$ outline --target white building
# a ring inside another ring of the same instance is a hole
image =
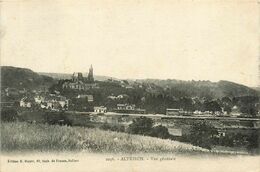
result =
[[[117,104],[117,109],[120,110],[135,110],[135,105],[123,104]]]
[[[183,110],[181,109],[175,109],[167,108],[166,111],[166,115],[180,115]]]
[[[234,116],[240,116],[241,113],[240,112],[238,106],[237,107],[236,105],[232,107],[231,111],[231,115]]]
[[[107,108],[103,106],[98,106],[94,107],[94,112],[97,113],[106,113],[107,112]]]

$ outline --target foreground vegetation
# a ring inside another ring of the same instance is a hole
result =
[[[6,122],[1,124],[1,143],[2,151],[6,152],[17,151],[40,151],[44,152],[53,151],[81,151],[101,153],[178,153],[185,154],[208,153],[210,152],[206,149],[175,141],[156,138],[145,136],[134,135],[109,131],[105,131],[98,129],[93,129],[81,127],[74,127],[43,124],[30,124],[22,122]]]
[[[232,153],[238,153],[239,150],[243,149],[244,153],[249,154],[260,154],[259,143],[260,145],[259,135],[260,130],[252,130],[251,133],[235,133],[229,132],[224,135],[219,135],[218,130],[215,128],[213,123],[209,121],[183,121],[175,122],[176,126],[179,127],[189,128],[189,132],[185,133],[182,137],[176,137],[170,134],[167,127],[160,125],[155,125],[153,120],[146,117],[134,118],[131,124],[127,126],[120,124],[114,124],[105,122],[95,122],[91,121],[89,115],[84,115],[70,114],[59,112],[27,112],[18,114],[11,109],[7,110],[1,112],[1,118],[2,122],[9,123],[19,121],[21,125],[23,121],[26,122],[30,130],[35,130],[30,125],[34,123],[39,124],[35,127],[49,128],[45,126],[53,127],[57,125],[73,126],[73,135],[80,133],[80,137],[82,134],[81,129],[91,130],[86,128],[98,128],[94,130],[109,130],[108,133],[113,132],[117,134],[125,132],[125,136],[132,137],[129,139],[133,139],[132,135],[139,135],[159,138],[170,141],[179,141],[210,150],[219,150],[222,152],[227,149],[223,147],[228,147],[233,149]],[[83,149],[81,146],[88,142],[74,146],[69,145],[69,147],[63,145],[57,148],[48,148],[50,143],[48,140],[46,149],[41,146],[37,150],[43,151],[50,150],[84,150],[97,151],[92,149],[92,147]],[[12,130],[6,129],[9,135],[6,137],[11,139],[13,134]],[[15,145],[9,149],[20,150]],[[39,134],[43,135],[41,130],[39,133],[32,133],[36,135]],[[53,132],[53,129],[48,129],[47,132]],[[62,129],[57,126],[57,132]],[[126,149],[121,152],[131,152]],[[23,146],[22,150],[28,149]],[[119,139],[115,137],[116,141]],[[57,142],[60,142],[59,138]],[[217,149],[216,147],[222,147]],[[103,148],[99,149],[103,151]],[[159,149],[158,152],[162,152]],[[61,148],[64,146],[65,149]],[[106,132],[104,131],[100,133]]]

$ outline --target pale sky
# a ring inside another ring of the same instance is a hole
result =
[[[62,73],[87,72],[90,64],[93,64],[95,74],[121,78],[146,78],[196,80],[209,80],[213,81],[226,80],[237,82],[250,86],[259,86],[258,68],[259,44],[259,7],[256,0],[213,1],[209,1],[145,0],[77,0],[30,0],[24,1],[20,0],[2,0],[1,5],[1,65],[8,65],[29,68],[37,72],[57,72]]]

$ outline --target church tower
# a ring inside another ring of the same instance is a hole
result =
[[[88,75],[88,82],[94,82],[93,69],[92,64],[91,64]]]

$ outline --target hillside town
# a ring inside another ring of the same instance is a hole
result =
[[[238,98],[224,97],[221,99],[210,99],[206,97],[183,97],[177,98],[173,96],[171,97],[167,96],[167,91],[162,90],[155,85],[135,82],[130,83],[126,80],[117,80],[109,79],[105,81],[95,81],[93,71],[92,64],[87,77],[84,77],[82,73],[76,72],[71,75],[71,79],[59,80],[57,84],[52,85],[50,88],[29,90],[23,89],[19,90],[15,88],[5,88],[2,93],[3,98],[10,98],[15,100],[2,103],[4,107],[6,103],[13,104],[18,101],[21,109],[34,109],[54,111],[71,111],[94,112],[94,110],[106,108],[106,112],[137,114],[160,114],[167,115],[204,116],[243,117],[260,117],[260,104],[257,98],[248,96],[247,99],[251,101],[249,109],[243,109],[242,104],[243,100]],[[145,104],[150,97],[157,99],[167,99],[173,103],[168,106],[166,102],[163,108],[158,110],[156,109],[146,111]]]
[[[65,114],[66,118],[60,118],[56,115],[58,123],[64,124],[85,126],[90,124],[96,127],[101,126],[120,127],[127,128],[135,119],[144,117],[152,120],[155,126],[161,126],[166,127],[170,135],[180,140],[185,140],[190,133],[191,124],[196,121],[206,121],[212,125],[218,131],[217,138],[224,138],[231,134],[235,135],[232,144],[238,146],[234,143],[240,142],[247,136],[260,130],[260,108],[259,97],[250,95],[246,96],[233,97],[225,96],[221,98],[217,98],[211,97],[202,91],[205,96],[178,96],[179,92],[175,94],[174,89],[168,86],[162,87],[153,83],[136,81],[114,79],[110,78],[103,81],[95,80],[93,67],[91,64],[88,74],[84,75],[80,72],[76,72],[72,74],[70,79],[61,79],[57,80],[48,87],[37,87],[33,89],[7,87],[2,89],[1,95],[2,99],[1,104],[1,110],[14,108],[20,116],[25,116],[26,121],[37,122],[37,115],[44,116],[40,118],[45,118],[52,114]],[[67,118],[71,118],[67,124]],[[82,122],[74,122],[78,120]],[[74,118],[75,114],[78,117]]]

